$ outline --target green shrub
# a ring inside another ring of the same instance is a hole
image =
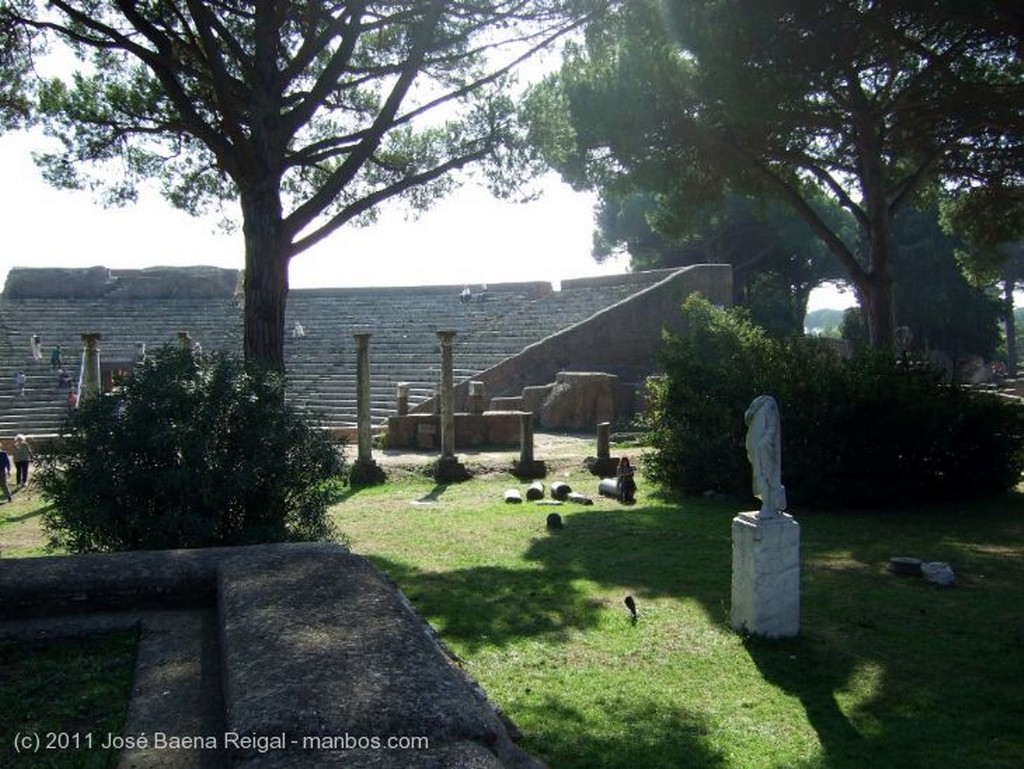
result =
[[[281,376],[257,372],[230,358],[194,356],[190,350],[165,348],[121,381],[116,393],[83,400],[79,408],[70,412],[62,439],[44,456],[38,482],[52,507],[43,514],[51,545],[75,552],[199,547],[332,538],[333,532],[326,511],[343,460],[338,447],[284,404]]]
[[[744,487],[749,491],[749,468],[744,451],[743,411],[753,398],[767,387],[766,373],[774,368],[778,346],[761,329],[750,322],[745,310],[721,311],[696,294],[684,303],[688,333],[682,336],[667,335],[660,359],[667,376],[648,379],[646,398],[648,409],[643,424],[650,431],[651,444],[658,448],[644,465],[653,479],[669,487],[696,493],[710,489],[739,494]],[[739,413],[739,426],[736,425],[736,406],[746,401]]]
[[[753,398],[766,392],[777,399],[782,419],[783,479],[791,505],[889,506],[938,499],[979,497],[1014,487],[1024,466],[1024,408],[989,395],[946,385],[934,371],[903,368],[890,357],[864,353],[846,362],[812,340],[781,343],[768,339],[741,312],[716,309],[699,297],[691,297],[684,305],[688,331],[680,336],[668,336],[661,360],[667,374],[649,382],[647,425],[654,450],[646,457],[649,473],[662,484],[691,494],[712,490],[738,495],[750,495],[750,469],[744,449],[745,427],[743,415]]]

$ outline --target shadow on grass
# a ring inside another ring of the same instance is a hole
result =
[[[765,680],[800,701],[809,723],[816,733],[822,746],[823,755],[799,765],[808,769],[815,767],[861,767],[873,765],[888,765],[889,756],[879,756],[840,708],[835,693],[846,687],[855,668],[854,661],[840,650],[804,637],[773,641],[752,637],[746,640],[745,648]]]
[[[628,702],[609,703],[609,719],[599,725],[580,708],[569,704],[566,698],[548,698],[521,708],[521,722],[530,722],[529,738],[524,746],[530,752],[541,756],[552,766],[561,769],[624,769],[628,767],[650,767],[660,769],[711,769],[728,765],[722,755],[711,746],[711,730],[701,714],[679,708],[666,709],[664,704],[632,695]],[[642,687],[638,680],[633,687]]]
[[[775,641],[749,638],[744,646],[765,680],[799,700],[822,745],[822,757],[799,766],[850,769],[866,766],[906,766],[1008,767],[1024,765],[1024,734],[1005,726],[1024,717],[1024,666],[1019,664],[1024,648],[1024,611],[1019,600],[1024,582],[1024,508],[1019,494],[971,507],[961,505],[881,515],[877,513],[811,514],[802,515],[802,630],[798,638]],[[960,586],[942,591],[919,578],[893,575],[886,568],[889,556],[910,555],[955,563]]]
[[[436,502],[445,492],[448,488],[448,484],[438,484],[433,487],[430,492],[429,492],[417,500],[417,502],[426,503]]]
[[[596,627],[605,604],[586,597],[574,581],[582,578],[602,585],[627,586],[639,596],[692,596],[712,608],[713,620],[725,624],[730,585],[729,561],[731,544],[727,515],[699,513],[694,515],[682,514],[675,508],[653,506],[598,510],[579,509],[566,513],[564,529],[534,538],[524,557],[544,567],[520,569],[497,566],[479,566],[436,572],[423,572],[405,563],[372,556],[373,563],[393,577],[420,612],[431,619],[443,635],[474,649],[489,645],[504,646],[524,637],[557,634]]]
[[[33,509],[21,515],[13,516],[4,519],[9,523],[18,523],[37,518],[54,509],[54,505],[50,504],[45,506]]]
[[[71,639],[29,642],[0,641],[0,703],[0,731],[5,737],[0,746],[0,764],[7,769],[47,767],[53,769],[98,769],[115,765],[117,752],[101,747],[101,735],[122,733],[131,691],[138,637],[135,631]],[[14,735],[34,735],[42,741],[47,733],[67,740],[60,750],[40,750],[42,742],[35,747],[38,752],[20,750]],[[95,742],[86,742],[94,735]]]
[[[540,570],[517,570],[499,567],[483,566],[440,572],[422,572],[407,564],[371,556],[375,565],[395,580],[420,614],[428,617],[446,639],[457,641],[472,651],[485,646],[503,646],[525,637],[541,635],[563,637],[570,629],[582,630],[595,626],[602,606],[599,602],[585,598],[578,589],[563,581],[556,581]]]

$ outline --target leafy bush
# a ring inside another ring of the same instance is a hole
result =
[[[651,445],[658,447],[645,464],[653,479],[669,487],[697,493],[710,489],[739,494],[744,487],[749,491],[749,467],[744,450],[743,412],[754,396],[767,388],[766,372],[774,368],[778,346],[758,327],[751,323],[745,310],[739,308],[728,313],[717,309],[700,296],[692,295],[684,304],[688,333],[684,336],[668,335],[660,359],[667,375],[648,379],[646,398],[648,409],[643,423],[650,431]],[[739,412],[739,426],[735,425],[737,405],[745,401]]]
[[[339,448],[284,404],[282,377],[249,369],[240,362],[223,357],[198,357],[190,350],[164,348],[121,381],[115,393],[85,400],[68,415],[63,437],[43,459],[38,481],[52,507],[43,514],[51,544],[74,552],[199,547],[332,538],[333,530],[326,513],[334,478],[344,466]]]
[[[935,372],[903,367],[890,357],[864,353],[847,362],[812,340],[781,343],[769,339],[740,312],[717,309],[701,297],[691,297],[684,305],[688,332],[667,338],[661,360],[667,374],[649,381],[647,425],[654,451],[647,456],[647,466],[656,481],[691,494],[712,490],[738,495],[750,495],[750,469],[744,449],[745,428],[743,414],[755,396],[766,393],[776,397],[782,418],[783,476],[790,504],[821,505],[891,506],[933,499],[977,497],[1014,487],[1024,466],[1024,407],[943,383]]]

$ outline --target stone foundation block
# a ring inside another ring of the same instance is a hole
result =
[[[799,634],[800,612],[800,525],[789,515],[784,513],[768,518],[760,518],[756,512],[744,512],[735,517],[732,524],[732,585],[731,624],[734,629],[769,638],[790,637]]]

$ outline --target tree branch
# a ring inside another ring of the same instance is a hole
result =
[[[386,133],[394,125],[394,118],[420,70],[422,63],[440,20],[445,0],[432,0],[417,28],[413,44],[403,69],[384,104],[359,144],[356,150],[351,152],[325,183],[301,205],[286,217],[284,224],[285,231],[292,239],[321,212],[325,210],[352,179],[378,146]]]
[[[426,171],[403,178],[393,184],[369,194],[347,206],[310,234],[294,240],[288,258],[296,256],[326,238],[348,222],[386,200],[396,197],[412,188],[429,183],[451,172],[483,158],[490,152],[490,148],[485,147],[471,153],[451,159],[440,165]]]

